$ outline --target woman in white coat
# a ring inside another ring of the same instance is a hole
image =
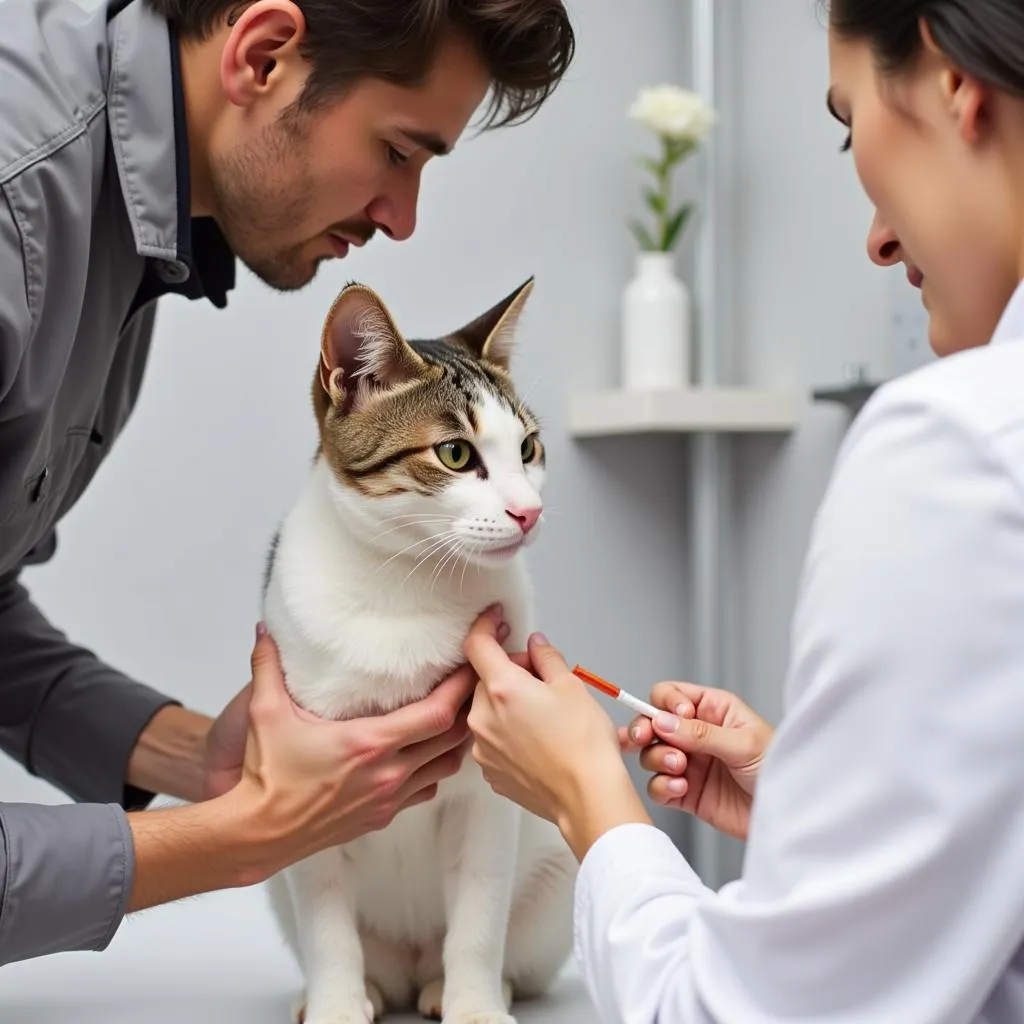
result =
[[[654,828],[630,780],[612,722],[546,640],[530,641],[535,675],[510,662],[495,639],[498,618],[482,617],[465,650],[481,678],[470,719],[475,756],[495,790],[558,823],[581,862],[576,901],[577,956],[602,1021],[632,1024],[765,1021],[816,1024],[1019,1024],[1024,1018],[1024,10],[1021,0],[833,0],[830,9],[830,109],[846,127],[858,176],[877,212],[868,237],[869,256],[879,265],[904,267],[930,314],[930,342],[941,359],[880,389],[851,428],[814,527],[796,611],[784,720],[774,732],[733,695],[682,684],[656,686],[651,701],[672,712],[664,724],[634,723],[634,744],[652,775],[649,792],[747,840],[742,876],[716,893],[706,888],[666,836]]]

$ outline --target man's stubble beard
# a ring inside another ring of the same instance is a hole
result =
[[[295,226],[307,220],[313,190],[307,162],[308,132],[289,118],[280,120],[263,131],[258,139],[247,142],[221,157],[211,158],[211,184],[218,224],[235,256],[269,287],[279,291],[296,291],[313,281],[320,261],[302,255],[310,239],[283,245],[275,244],[275,239],[294,237]]]

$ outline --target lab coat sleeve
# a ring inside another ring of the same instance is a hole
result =
[[[750,1021],[844,1023],[882,1021],[948,1024],[975,1019],[1024,934],[1024,499],[1012,465],[1023,463],[1024,427],[989,436],[926,398],[912,380],[880,394],[854,425],[814,529],[795,616],[785,715],[760,774],[742,878],[714,894],[706,891],[667,839],[652,828],[625,826],[608,833],[584,858],[577,885],[576,953],[603,1024],[737,1024]]]
[[[134,850],[127,816],[119,805],[81,804],[46,806],[7,803],[0,805],[0,965],[66,951],[101,951],[108,946],[123,919],[131,893],[134,871]]]

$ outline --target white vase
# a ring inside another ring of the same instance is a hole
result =
[[[691,297],[687,286],[675,273],[672,254],[664,252],[641,252],[637,255],[636,274],[623,290],[621,314],[621,368],[623,388],[630,391],[680,389],[690,385],[691,318]]]

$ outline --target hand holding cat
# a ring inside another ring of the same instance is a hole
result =
[[[535,676],[504,651],[499,641],[500,613],[491,611],[478,618],[464,645],[465,654],[481,679],[467,720],[475,741],[471,752],[492,789],[533,813],[556,823],[580,860],[601,834],[620,823],[651,821],[622,761],[614,724],[587,689],[571,672],[559,652],[540,636],[530,638],[528,654]]]
[[[320,850],[386,827],[399,811],[433,798],[439,781],[457,772],[469,744],[465,708],[476,682],[473,670],[465,665],[442,682],[429,696],[383,716],[343,721],[323,720],[297,707],[286,690],[276,645],[265,633],[258,637],[252,656],[253,675],[248,710],[249,727],[240,782],[226,795],[243,808],[243,816],[257,831],[256,841],[261,853],[261,867],[272,872]]]

